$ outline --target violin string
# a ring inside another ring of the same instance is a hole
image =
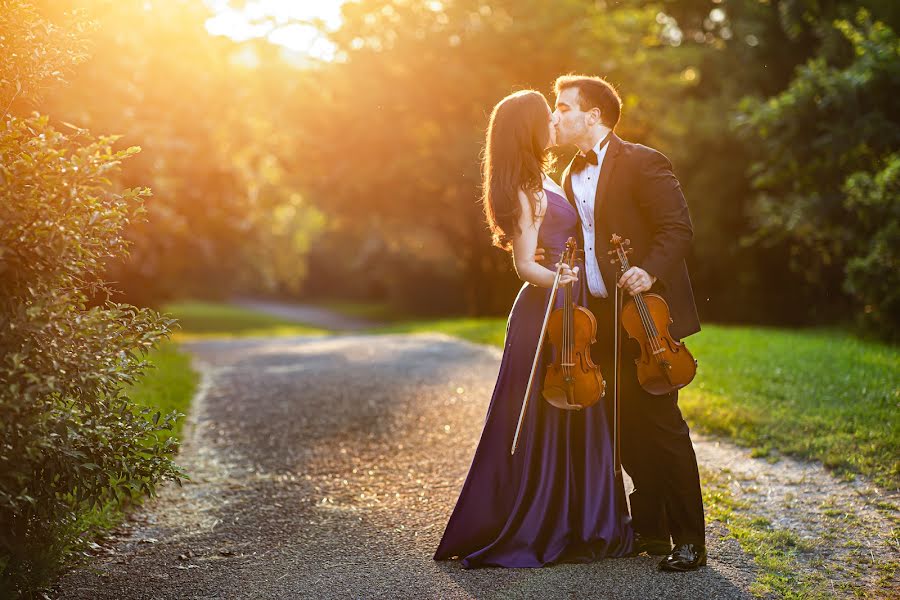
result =
[[[645,317],[645,328],[647,329],[648,341],[652,350],[655,351],[653,355],[657,362],[661,362],[662,358],[658,351],[662,348],[659,342],[656,328],[648,307],[647,307],[643,297],[639,294],[636,298],[636,302],[641,308],[638,310],[642,310]]]
[[[575,283],[573,282],[571,286],[573,295],[571,305],[572,316],[571,323],[572,332],[571,339],[571,350],[569,363],[574,365],[576,352],[575,343],[575,329],[574,325],[575,303],[575,298],[574,293]],[[573,247],[570,257],[570,265],[573,269],[575,268],[576,254],[575,248]],[[569,368],[574,372],[574,366]]]
[[[638,309],[644,323],[645,328],[649,338],[655,339],[655,328],[647,306],[641,293],[634,295],[634,301]]]
[[[566,357],[567,331],[565,325],[566,318],[565,303],[565,298],[564,300],[563,306],[562,331],[562,341],[560,351],[560,364],[564,366]],[[560,263],[564,262],[565,258],[565,251],[562,251],[560,258]],[[564,373],[566,367],[562,367]],[[565,293],[565,286],[563,292]],[[561,265],[559,269],[562,269]]]
[[[644,299],[642,294],[641,301],[648,316],[649,321],[651,326],[651,332],[654,338],[654,342],[657,349],[661,350],[662,346],[659,339],[659,332],[656,326],[655,320],[652,318],[652,314],[648,306],[647,306],[645,298]]]
[[[635,304],[637,307],[643,323],[648,338],[648,342],[651,348],[654,352],[660,348],[655,333],[655,329],[652,318],[641,294],[639,294],[634,297]],[[658,355],[654,353],[654,356],[658,357]]]
[[[568,285],[566,285],[564,293],[563,307],[562,336],[563,339],[561,351],[561,360],[563,375],[567,376],[567,369],[565,366],[568,356],[568,316],[569,318],[568,309]]]
[[[661,349],[657,339],[658,335],[652,318],[641,293],[634,296],[635,305],[638,309],[639,314],[648,337],[648,341],[651,347],[654,351]],[[627,260],[627,255],[623,254],[623,267],[627,270],[630,266]]]
[[[567,308],[569,312],[569,316],[567,320],[567,326],[569,330],[568,356],[566,361],[567,365],[571,363],[572,354],[574,347],[573,311],[572,300],[572,285],[571,283],[567,285]],[[571,267],[571,252],[569,252],[567,258],[566,264]],[[567,375],[571,377],[571,368],[567,366]]]
[[[658,331],[655,324],[655,321],[653,321],[651,312],[642,293],[639,295],[641,304],[645,313],[648,315],[648,319],[650,324],[650,331],[654,338],[658,340]]]
[[[657,339],[657,332],[653,320],[645,303],[642,294],[638,294],[634,296],[635,307],[637,307],[640,319],[647,335],[649,344],[654,353],[654,357],[658,363],[661,359],[656,351],[662,348]],[[627,254],[619,247],[616,252],[619,256],[623,271],[627,270],[630,266],[627,259]]]
[[[574,317],[574,283],[570,283],[568,287],[569,289],[569,296],[568,303],[570,315],[568,321],[570,330],[569,347],[569,356],[566,364],[571,364],[574,362],[575,342]],[[569,253],[567,264],[572,268],[574,268],[574,262],[575,258],[574,248]],[[568,367],[570,376],[572,375],[573,367]]]
[[[627,254],[621,246],[617,248],[617,254],[619,258],[622,272],[623,273],[629,269],[630,265],[627,258]],[[645,331],[647,331],[647,325],[646,316],[642,311],[637,297],[634,297],[634,301],[640,318]]]
[[[562,328],[562,342],[560,350],[560,363],[562,366],[563,377],[567,375],[566,367],[568,346],[568,329],[567,325],[568,319],[568,284],[564,288]],[[566,257],[566,251],[563,251],[560,258],[560,262],[564,264]]]

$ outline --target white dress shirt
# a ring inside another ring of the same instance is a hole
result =
[[[603,140],[602,139],[592,148],[597,155],[598,165],[588,163],[582,171],[571,174],[571,181],[576,207],[581,217],[585,249],[585,273],[590,293],[594,296],[604,298],[609,295],[601,274],[595,250],[595,237],[596,225],[594,221],[595,213],[594,209],[597,184],[601,169],[609,144],[605,144],[603,148],[598,151],[599,146]]]

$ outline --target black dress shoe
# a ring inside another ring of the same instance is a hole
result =
[[[672,546],[668,540],[646,536],[639,533],[635,533],[634,538],[634,550],[637,555],[645,552],[650,555],[656,555],[661,556],[669,554],[672,550]]]
[[[692,544],[677,544],[672,552],[659,563],[659,569],[663,571],[669,571],[680,572],[696,570],[701,566],[705,566],[707,562],[707,556],[705,546]]]

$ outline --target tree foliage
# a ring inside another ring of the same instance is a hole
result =
[[[795,77],[784,91],[766,100],[749,100],[744,103],[741,124],[762,142],[761,157],[752,167],[754,186],[761,191],[753,210],[757,228],[752,239],[762,244],[787,242],[792,266],[813,286],[849,292],[858,304],[854,310],[890,337],[900,334],[895,290],[899,283],[897,265],[897,221],[900,199],[896,193],[896,151],[900,146],[900,120],[891,108],[900,90],[900,40],[892,29],[862,10],[854,22],[839,19],[833,26],[850,43],[849,59],[842,60],[822,55],[814,57],[798,69]]]
[[[847,261],[833,260],[817,273],[793,236],[777,233],[763,216],[768,197],[776,207],[794,206],[782,198],[798,193],[787,185],[771,186],[765,180],[788,165],[804,177],[810,191],[841,201],[844,179],[858,167],[820,165],[819,144],[840,139],[842,144],[870,144],[881,157],[895,142],[884,96],[859,69],[866,58],[843,76],[867,96],[856,115],[847,111],[851,105],[833,106],[826,119],[815,101],[782,113],[782,119],[748,107],[769,107],[807,84],[805,70],[842,71],[851,63],[854,50],[834,22],[847,22],[861,3],[871,10],[872,28],[886,28],[899,17],[895,4],[884,1],[822,3],[811,0],[703,0],[633,1],[615,3],[454,1],[438,3],[367,0],[346,4],[342,26],[330,35],[338,47],[338,61],[321,67],[315,87],[310,89],[315,119],[299,108],[288,120],[303,123],[303,136],[293,155],[309,196],[330,217],[330,227],[312,258],[312,281],[338,294],[351,292],[346,281],[356,282],[358,294],[370,294],[375,281],[390,281],[388,294],[409,308],[425,306],[444,311],[451,305],[475,314],[505,311],[516,284],[505,255],[489,246],[478,205],[478,158],[491,105],[508,92],[527,86],[549,93],[554,76],[571,71],[604,75],[621,89],[625,104],[619,135],[658,148],[672,158],[690,205],[697,235],[689,263],[703,318],[790,324],[835,322],[855,309],[842,284]],[[353,258],[335,267],[332,256],[346,246],[356,249]],[[328,280],[324,273],[337,268],[344,277]],[[561,150],[560,165],[571,156],[572,149]]]
[[[389,281],[387,295],[407,310],[465,311],[479,315],[507,309],[515,281],[508,255],[491,247],[479,202],[479,152],[491,106],[514,89],[532,87],[548,93],[556,76],[567,71],[603,71],[626,89],[626,134],[642,139],[653,138],[655,126],[654,108],[665,104],[668,94],[682,87],[681,68],[662,61],[647,41],[656,39],[656,10],[637,8],[607,13],[586,2],[501,1],[488,3],[472,0],[440,3],[367,1],[345,4],[343,25],[333,36],[340,59],[320,70],[313,95],[316,117],[295,113],[289,120],[307,123],[292,156],[311,197],[332,220],[334,227],[314,258],[338,269],[368,292],[367,282]],[[338,248],[363,248],[341,267],[328,262]]]
[[[900,10],[891,0],[820,2],[816,0],[634,0],[607,2],[363,0],[345,3],[340,27],[326,33],[337,47],[334,62],[299,61],[262,38],[239,42],[206,33],[207,4],[177,0],[79,1],[96,22],[81,26],[81,58],[89,45],[93,59],[59,69],[71,84],[46,97],[41,110],[80,127],[121,133],[124,146],[140,145],[145,151],[126,162],[113,180],[124,187],[150,185],[155,195],[147,204],[149,220],[130,224],[131,258],[112,262],[108,276],[134,300],[149,302],[176,295],[222,295],[236,290],[388,300],[407,312],[494,314],[506,311],[518,284],[507,255],[491,247],[479,203],[479,156],[490,107],[506,93],[528,86],[550,95],[553,78],[568,71],[601,74],[618,86],[626,104],[618,133],[627,139],[656,147],[671,158],[688,199],[697,234],[689,263],[702,318],[787,324],[830,323],[867,306],[844,286],[847,262],[832,251],[826,265],[806,242],[773,227],[768,216],[813,196],[785,185],[781,147],[812,148],[826,130],[832,138],[859,140],[846,117],[810,118],[811,111],[784,109],[784,130],[771,134],[769,99],[797,93],[805,69],[839,72],[853,64],[853,45],[833,22],[851,20],[860,5],[870,10],[872,26],[896,27]],[[845,179],[854,172],[877,173],[884,164],[818,168],[819,155],[797,151],[798,170],[833,206],[842,205]],[[887,110],[865,112],[866,127],[877,127],[874,114],[889,121]],[[60,24],[69,19],[56,3],[46,3]],[[559,151],[561,167],[574,149]],[[68,35],[59,26],[45,35]],[[272,18],[268,26],[291,26]]]
[[[116,132],[124,145],[139,145],[144,151],[123,165],[116,178],[123,186],[148,185],[154,190],[153,199],[146,203],[147,219],[129,226],[126,234],[133,244],[128,259],[111,262],[108,276],[129,300],[143,304],[159,304],[164,299],[179,296],[222,296],[238,291],[296,290],[305,278],[305,254],[323,221],[296,184],[296,175],[288,170],[285,154],[302,124],[292,127],[281,118],[286,105],[298,101],[292,78],[299,72],[284,61],[270,43],[260,40],[239,44],[227,38],[209,35],[204,26],[212,11],[203,2],[123,0],[115,3],[82,0],[83,11],[93,20],[88,40],[92,57],[73,68],[66,87],[46,96],[39,108],[57,119],[96,131]]]
[[[844,185],[845,200],[844,205],[855,232],[859,236],[848,253],[845,272],[844,289],[856,299],[863,307],[859,315],[865,327],[883,337],[897,341],[900,336],[900,155],[893,153],[886,158],[884,168],[876,173],[858,172],[848,177]]]

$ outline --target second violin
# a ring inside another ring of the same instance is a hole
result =
[[[692,381],[696,373],[697,362],[685,345],[673,338],[669,332],[668,326],[672,322],[668,305],[662,297],[656,294],[638,293],[622,309],[621,324],[631,338],[637,341],[641,348],[641,356],[636,360],[638,381],[647,392],[656,395],[662,395],[684,387]],[[630,242],[613,233],[610,242],[614,249],[608,253],[615,256],[610,262],[620,264],[620,273],[627,271],[630,267],[627,255],[631,251],[628,247]]]

